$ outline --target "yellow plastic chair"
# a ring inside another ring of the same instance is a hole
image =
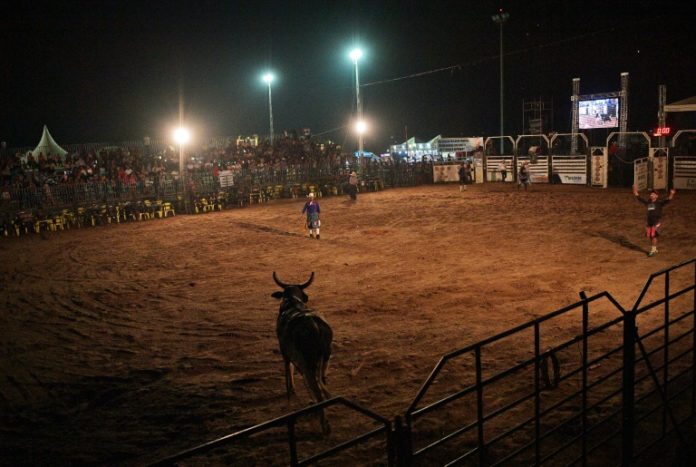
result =
[[[172,216],[175,216],[175,211],[171,203],[166,201],[163,205],[162,209],[163,217],[167,217],[167,216],[170,212]]]
[[[150,219],[154,217],[153,212],[153,206],[150,200],[144,200],[143,204],[143,208],[140,213],[140,218]]]
[[[52,221],[51,230],[55,231],[60,230],[65,230],[66,221],[62,214],[57,214],[53,216]]]
[[[77,226],[77,222],[76,218],[75,213],[68,209],[63,209],[61,213],[62,216],[64,221],[64,227],[67,227],[68,229],[72,226]]]
[[[251,204],[258,203],[256,204],[263,202],[262,195],[261,191],[260,191],[259,187],[253,187],[249,195],[249,203]]]

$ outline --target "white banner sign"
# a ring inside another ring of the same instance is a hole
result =
[[[459,165],[437,165],[433,167],[433,183],[450,182],[459,182]]]
[[[668,157],[666,155],[662,156],[652,157],[653,171],[653,187],[651,188],[662,190],[667,188],[668,166]]]
[[[648,189],[648,168],[649,166],[647,157],[642,159],[638,159],[634,161],[634,186],[639,190],[644,190]]]
[[[230,187],[234,185],[233,172],[230,170],[224,170],[219,173],[219,178],[220,186],[223,188]]]
[[[585,174],[575,173],[561,173],[556,173],[559,177],[562,184],[586,184],[587,178]]]

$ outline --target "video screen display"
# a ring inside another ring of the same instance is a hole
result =
[[[584,100],[579,101],[579,129],[609,128],[619,127],[618,111],[619,109],[619,98],[606,98],[608,99]]]

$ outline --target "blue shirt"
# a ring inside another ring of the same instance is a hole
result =
[[[302,214],[303,213],[307,212],[308,216],[314,214],[319,214],[320,212],[320,207],[318,202],[313,200],[306,202],[302,210]]]

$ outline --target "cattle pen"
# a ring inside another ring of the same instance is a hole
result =
[[[295,429],[298,459],[310,458],[327,446],[345,443],[363,430],[380,430],[399,416],[401,433],[412,441],[411,454],[423,450],[421,465],[440,464],[444,460],[432,445],[462,424],[472,427],[460,443],[474,453],[462,462],[481,463],[480,418],[487,420],[484,442],[499,441],[484,462],[515,462],[506,458],[547,427],[541,424],[505,437],[476,399],[496,415],[527,393],[495,375],[517,365],[554,405],[564,384],[581,388],[599,378],[615,378],[615,348],[622,343],[624,313],[642,300],[664,307],[664,273],[641,294],[653,274],[683,264],[668,280],[668,295],[693,285],[695,194],[682,191],[665,210],[665,229],[658,256],[648,259],[643,231],[644,211],[627,189],[596,189],[579,186],[533,185],[527,193],[499,183],[470,186],[464,193],[452,184],[395,189],[361,195],[355,204],[342,197],[322,198],[322,240],[307,239],[301,217],[302,200],[287,200],[201,216],[176,216],[164,220],[43,234],[0,241],[0,272],[3,278],[2,357],[3,458],[10,464],[97,464],[142,465],[267,421],[306,411],[310,396],[300,387],[297,398],[286,401],[282,361],[274,329],[277,310],[272,272],[297,283],[316,272],[308,304],[324,316],[334,329],[334,350],[328,375],[329,392],[340,397],[326,410],[333,432],[324,438],[313,419],[300,420]],[[682,329],[647,333],[667,321],[693,326],[691,291],[669,301],[669,314],[642,312],[637,329],[659,379],[694,375],[670,364],[684,349],[672,353],[655,349],[668,338],[693,346],[693,335]],[[286,425],[241,443],[208,451],[190,460],[191,464],[288,464]],[[365,449],[345,450],[343,462],[378,465],[403,455],[368,443]],[[559,409],[566,414],[615,396],[616,384],[597,384],[592,395]],[[545,411],[534,395],[510,408],[499,422],[512,427],[523,410]],[[562,430],[564,436],[576,437],[598,415],[587,412]],[[557,443],[553,440],[519,453],[525,461],[546,458]],[[583,348],[583,313],[590,324],[614,323],[592,335],[590,347]],[[430,418],[422,408],[459,393],[439,416]],[[653,384],[638,348],[635,379],[647,386]],[[442,357],[466,348],[464,360],[433,372]],[[668,409],[659,409],[650,429],[670,431]],[[535,330],[551,312],[569,307],[542,332]],[[594,346],[611,357],[595,362]],[[647,401],[634,416],[649,418]],[[498,342],[490,339],[511,329],[519,329]],[[474,345],[486,341],[494,347],[490,353]],[[606,424],[611,434],[621,424],[614,419]],[[490,385],[480,394],[481,382],[490,379]],[[618,406],[600,409],[608,416]]]

